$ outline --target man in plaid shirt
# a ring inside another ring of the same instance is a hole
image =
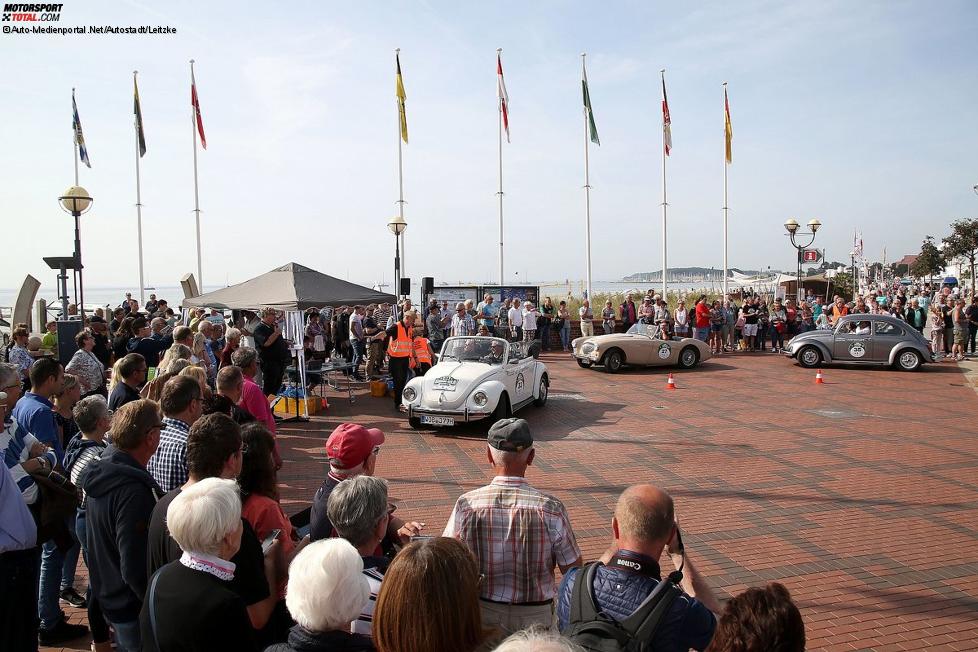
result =
[[[498,626],[508,634],[535,624],[550,628],[554,627],[555,567],[559,567],[562,573],[581,565],[581,553],[572,530],[566,510],[561,501],[530,486],[525,479],[526,469],[534,460],[535,451],[531,432],[526,420],[511,418],[498,421],[490,428],[488,436],[488,458],[497,475],[490,484],[462,495],[457,501],[444,531],[444,536],[454,537],[467,544],[478,560],[483,577],[480,598],[483,624]]]
[[[191,427],[202,415],[202,394],[200,386],[194,378],[187,376],[177,376],[167,381],[163,388],[160,403],[164,416],[159,445],[147,465],[147,470],[164,492],[168,492],[186,483],[189,476],[186,456],[188,435]]]
[[[456,314],[452,317],[451,324],[451,336],[455,337],[476,335],[477,329],[475,321],[473,317],[467,313],[464,303],[460,302],[456,304]]]

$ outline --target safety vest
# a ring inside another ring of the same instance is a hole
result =
[[[429,343],[427,339],[422,337],[414,338],[414,351],[418,364],[426,364],[430,365],[432,361],[430,356]]]
[[[397,322],[397,337],[390,340],[388,347],[388,355],[391,357],[410,357],[413,349],[412,340],[402,322]]]

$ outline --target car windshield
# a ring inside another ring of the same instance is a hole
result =
[[[505,341],[501,339],[481,336],[473,337],[455,337],[446,341],[441,351],[440,360],[475,361],[490,364],[501,364],[505,361],[506,347]]]
[[[637,323],[627,330],[627,334],[643,335],[654,339],[658,337],[659,331],[658,325]]]

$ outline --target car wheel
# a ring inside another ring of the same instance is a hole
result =
[[[896,365],[900,370],[907,371],[914,371],[920,369],[922,362],[922,357],[917,351],[910,349],[906,349],[899,353],[896,360]]]
[[[549,382],[547,376],[542,376],[541,379],[538,392],[538,397],[534,401],[534,405],[537,407],[542,407],[546,404],[548,396],[548,390]]]
[[[501,395],[498,403],[490,418],[493,424],[502,419],[509,418],[512,414],[509,402],[508,397],[505,393]]]
[[[420,418],[416,417],[409,417],[408,421],[411,428],[415,430],[419,430],[422,429],[422,424]]]
[[[593,363],[592,362],[583,360],[577,359],[577,363],[580,367],[585,368],[589,368],[591,367]]]
[[[695,347],[691,346],[683,348],[680,353],[678,361],[678,366],[685,369],[689,369],[695,367],[699,359],[699,354]]]
[[[618,373],[622,368],[624,364],[624,357],[622,352],[618,349],[613,349],[604,356],[604,370],[608,373]]]
[[[797,353],[797,358],[802,367],[809,368],[814,368],[818,366],[822,363],[822,356],[821,352],[817,347],[810,345],[804,347]]]

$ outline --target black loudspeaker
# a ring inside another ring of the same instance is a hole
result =
[[[406,277],[400,279],[400,286],[399,290],[401,295],[410,295],[411,291],[411,279]]]
[[[433,277],[422,277],[422,295],[428,295],[433,294],[434,290],[434,281]]]
[[[75,339],[76,335],[82,330],[82,322],[79,320],[72,320],[68,321],[57,321],[57,327],[58,347],[57,354],[58,360],[63,366],[67,365],[78,348]]]

